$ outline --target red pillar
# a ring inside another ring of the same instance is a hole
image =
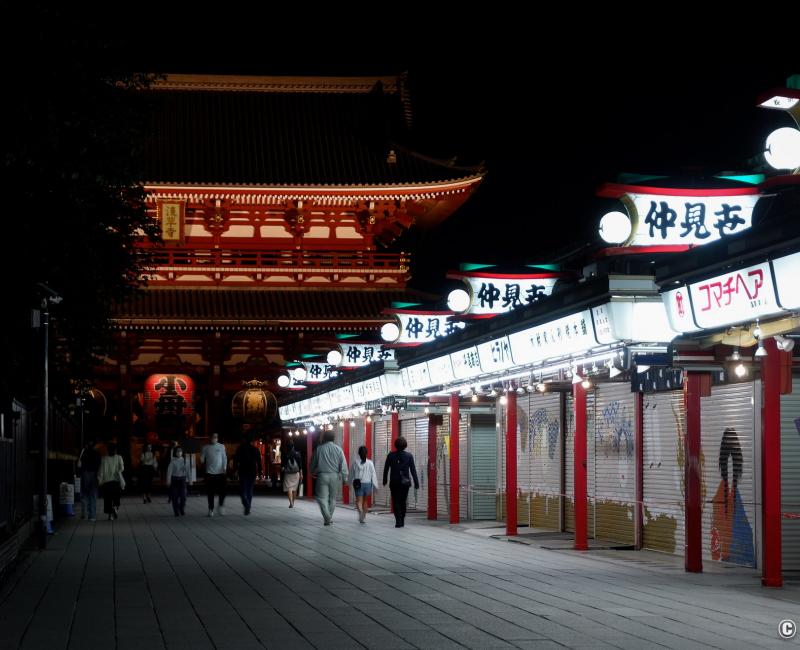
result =
[[[701,416],[702,374],[689,372],[686,377],[684,388],[684,394],[686,414],[686,428],[684,456],[685,460],[685,571],[690,572],[702,572],[702,477],[701,454]]]
[[[313,482],[310,469],[313,452],[313,434],[309,432],[306,437],[307,442],[306,446],[307,464],[305,475],[305,499],[313,499]]]
[[[762,423],[762,502],[763,542],[762,585],[769,587],[782,587],[782,550],[781,527],[782,519],[781,496],[781,425],[780,404],[781,382],[781,356],[773,338],[764,340],[764,346],[768,354],[761,359],[761,374],[763,386]]]
[[[459,424],[460,420],[459,411],[459,397],[457,393],[452,393],[449,398],[450,414],[449,413],[450,429],[450,524],[458,524],[460,521],[460,512],[459,485],[460,481],[459,462]]]
[[[644,461],[643,454],[644,414],[644,394],[640,391],[636,396],[636,426],[635,430],[636,478],[635,532],[635,548],[639,551],[643,546],[643,500],[644,496],[643,481],[643,465]]]
[[[367,448],[367,457],[373,460],[376,467],[376,473],[378,465],[372,457],[373,447],[373,422],[371,416],[367,416],[365,420],[365,445]],[[368,496],[366,503],[368,509],[372,504],[372,497]],[[381,476],[379,475],[377,480],[381,481]],[[373,489],[377,489],[379,486],[375,485]]]
[[[574,550],[588,550],[587,524],[588,520],[587,477],[587,407],[586,390],[581,383],[573,384],[575,430],[574,435],[574,499],[575,535]]]
[[[506,536],[517,535],[517,434],[517,394],[513,389],[509,389],[507,396],[506,415],[506,507]]]
[[[430,520],[436,520],[438,507],[437,500],[436,451],[437,453],[437,416],[433,415],[428,415],[428,469],[427,467],[428,488],[427,518]]]
[[[399,414],[400,413],[396,412],[391,413],[390,426],[391,443],[390,448],[390,452],[395,450],[394,444],[395,440],[399,437]],[[393,512],[393,503],[390,497],[390,511]]]
[[[350,446],[351,420],[345,420],[343,430],[343,443],[342,445],[348,471],[350,466]],[[345,485],[342,490],[342,502],[346,505],[350,503],[350,485]]]

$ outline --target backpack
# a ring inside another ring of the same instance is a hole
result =
[[[286,472],[291,474],[298,473],[300,469],[299,465],[296,459],[296,453],[293,453],[288,459],[286,467]]]

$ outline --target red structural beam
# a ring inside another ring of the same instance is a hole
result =
[[[343,439],[342,443],[346,464],[349,470],[350,464],[350,446],[351,424],[351,420],[345,420],[343,428]],[[349,485],[344,485],[342,492],[342,498],[343,504],[348,505],[350,502],[350,489]]]
[[[702,385],[704,378],[702,373],[688,372],[684,387],[684,395],[686,415],[686,431],[684,444],[685,470],[685,571],[690,572],[702,572],[702,476],[701,453],[701,398],[703,391]]]
[[[506,486],[506,536],[512,536],[517,535],[517,438],[516,432],[517,428],[517,393],[513,390],[509,390],[507,395],[506,414]]]
[[[391,413],[390,418],[390,436],[391,440],[390,447],[390,451],[394,451],[395,449],[394,443],[399,436],[399,413],[395,411]],[[390,511],[394,512],[393,506],[393,502],[390,498]]]
[[[769,587],[782,587],[782,543],[781,534],[782,520],[781,497],[781,423],[780,404],[781,382],[781,358],[774,338],[769,338],[763,341],[767,355],[761,359],[761,374],[763,385],[762,421],[763,425],[762,444],[762,490],[763,544],[762,585]]]
[[[644,461],[643,454],[644,448],[643,444],[644,426],[644,394],[640,392],[636,394],[636,419],[635,438],[636,468],[636,495],[635,518],[635,547],[640,550],[643,546],[643,533],[644,519],[643,506],[644,496],[643,473]]]
[[[377,469],[377,464],[372,456],[373,452],[373,422],[371,416],[367,415],[365,419],[365,445],[367,448],[367,457],[373,460],[373,463],[376,464],[376,471]],[[368,509],[372,504],[372,497],[371,495],[367,497],[366,506]],[[374,488],[374,490],[378,488],[377,484]]]
[[[437,489],[436,455],[437,451],[437,420],[440,416],[432,415],[428,415],[428,465],[427,469],[428,481],[428,489],[427,518],[430,520],[436,520],[438,516]]]
[[[449,420],[450,425],[449,429],[450,441],[450,524],[458,524],[460,521],[460,510],[459,487],[460,480],[459,463],[459,424],[460,420],[459,407],[459,397],[457,393],[454,393],[449,396],[449,405],[450,409]]]
[[[588,550],[588,533],[587,462],[587,391],[580,382],[573,384],[573,397],[575,430],[574,435],[574,506],[575,532],[574,549],[583,551]]]
[[[313,499],[313,481],[310,469],[313,450],[313,435],[310,431],[306,437],[307,443],[306,448],[307,462],[307,466],[305,474],[305,499]]]

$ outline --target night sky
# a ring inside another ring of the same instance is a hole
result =
[[[489,175],[474,197],[443,225],[425,234],[413,229],[397,243],[396,249],[413,252],[413,287],[444,291],[444,273],[462,262],[498,263],[510,267],[551,261],[555,252],[595,236],[596,224],[609,205],[593,196],[598,186],[623,172],[688,176],[698,180],[725,170],[751,171],[767,134],[776,127],[792,125],[788,116],[754,107],[758,93],[783,84],[791,73],[800,73],[800,58],[778,55],[773,42],[765,49],[715,25],[717,40],[709,41],[711,32],[675,29],[668,35],[640,31],[643,39],[624,41],[622,25],[614,32],[598,28],[595,35],[565,38],[555,23],[557,40],[544,39],[542,23],[534,33],[508,22],[505,31],[442,32],[440,24],[428,24],[411,16],[404,19],[411,31],[364,28],[370,17],[330,38],[317,37],[320,25],[254,37],[255,27],[238,32],[223,15],[213,28],[198,28],[198,16],[172,41],[152,31],[137,40],[134,59],[143,68],[165,72],[256,74],[395,74],[408,70],[414,116],[413,147],[421,152],[467,164],[485,163]]]

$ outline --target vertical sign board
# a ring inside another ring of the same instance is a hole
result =
[[[479,353],[477,348],[473,346],[454,353],[450,354],[450,358],[455,378],[460,380],[471,379],[483,373],[481,366]]]
[[[454,381],[455,377],[449,354],[427,362],[429,378],[431,385],[443,385]]]

